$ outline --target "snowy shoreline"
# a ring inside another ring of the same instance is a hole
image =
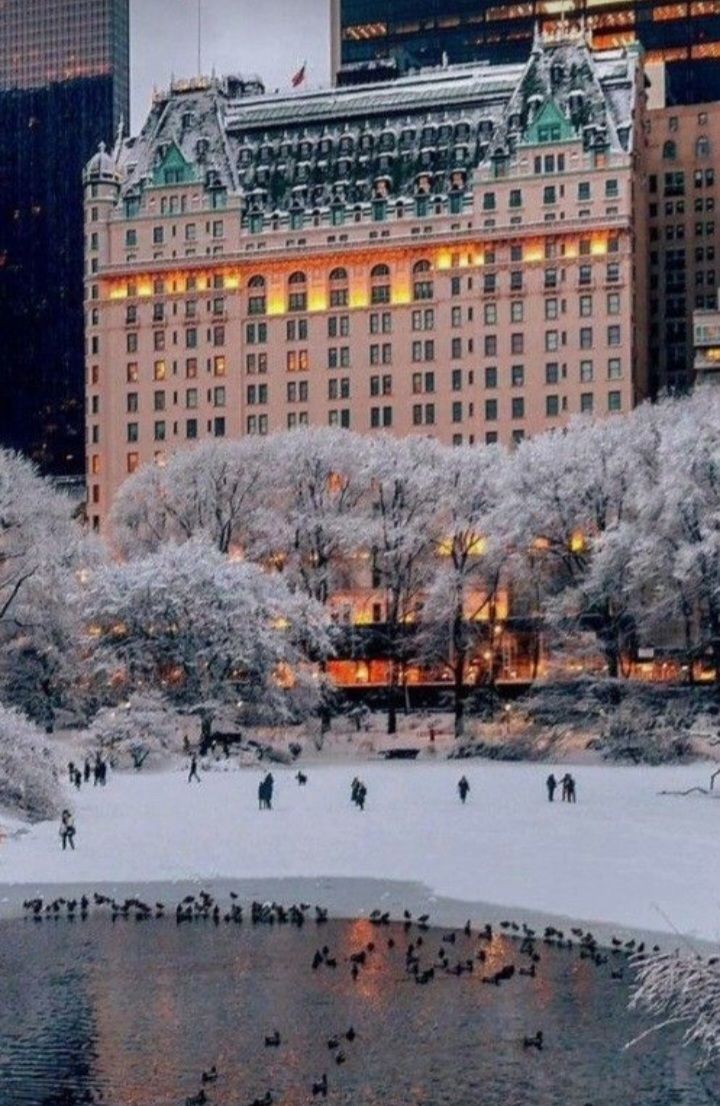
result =
[[[720,858],[716,847],[720,807],[715,799],[658,795],[707,781],[706,765],[653,768],[583,766],[573,770],[579,787],[577,806],[547,803],[543,783],[551,765],[470,761],[461,763],[383,763],[308,765],[309,785],[298,788],[292,769],[275,768],[276,792],[273,812],[259,812],[256,795],[260,773],[251,769],[204,772],[201,784],[188,784],[182,770],[112,775],[106,789],[87,787],[72,795],[78,829],[76,852],[60,851],[57,823],[40,823],[0,843],[0,917],[16,917],[26,897],[95,891],[173,902],[201,887],[221,896],[234,889],[242,897],[320,903],[338,917],[364,916],[377,906],[397,917],[406,907],[415,914],[427,912],[436,925],[497,923],[506,918],[534,925],[586,925],[605,944],[613,934],[643,937],[673,947],[681,942],[675,930],[716,949],[720,933]],[[362,814],[349,803],[349,782],[357,770],[368,785],[368,807]],[[455,786],[462,771],[470,778],[471,791],[467,806],[460,805]]]
[[[572,917],[518,907],[506,907],[499,904],[439,897],[423,884],[379,880],[320,876],[311,878],[220,879],[88,884],[18,884],[0,885],[0,924],[28,917],[22,905],[25,900],[41,896],[47,903],[58,897],[78,899],[84,894],[91,899],[94,891],[122,900],[137,897],[148,903],[163,902],[168,910],[162,924],[175,924],[171,909],[187,895],[206,891],[223,905],[230,904],[230,891],[238,895],[238,901],[245,906],[253,901],[274,902],[287,906],[301,902],[324,906],[334,920],[366,919],[374,908],[388,913],[392,922],[402,922],[406,908],[415,918],[429,913],[429,925],[435,929],[461,928],[469,919],[475,931],[489,923],[500,932],[513,937],[513,930],[500,927],[503,921],[526,924],[541,934],[545,927],[555,927],[569,936],[571,927],[578,927],[591,932],[600,947],[610,948],[613,937],[656,945],[665,950],[690,947],[701,954],[716,955],[720,949],[720,942],[693,937],[687,942],[685,938],[665,931],[614,925],[606,921]],[[106,907],[90,907],[100,917],[110,918]]]

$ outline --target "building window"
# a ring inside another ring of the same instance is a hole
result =
[[[608,394],[608,412],[616,412],[621,411],[622,407],[621,396],[621,391],[610,391]]]
[[[485,401],[485,421],[497,421],[498,415],[498,401],[495,399],[489,399]]]
[[[511,401],[511,414],[513,419],[520,419],[524,418],[525,412],[524,401],[524,397],[513,397]]]
[[[485,368],[484,376],[485,378],[485,385],[486,389],[492,389],[497,388],[498,382],[497,366],[489,366]]]
[[[580,363],[580,370],[579,374],[581,382],[585,383],[593,381],[593,362],[590,360],[582,360]]]
[[[525,378],[524,369],[524,365],[511,365],[511,383],[512,387],[520,387],[524,386]]]
[[[594,405],[594,398],[593,393],[585,392],[587,393],[581,393],[580,398],[580,411],[584,414],[592,414]]]
[[[127,441],[134,443],[139,440],[139,425],[135,422],[127,423]]]
[[[618,325],[612,325],[607,327],[607,342],[608,346],[619,346],[621,343],[621,327]]]
[[[551,362],[545,364],[545,383],[548,385],[554,385],[558,383],[559,379],[559,366],[557,362]]]
[[[608,361],[608,379],[613,380],[620,379],[622,375],[621,363],[621,359],[617,358],[610,358]]]
[[[136,452],[131,452],[127,454],[126,463],[126,468],[128,475],[136,472],[139,466],[139,454]]]
[[[127,363],[126,370],[126,377],[127,383],[135,383],[138,381],[139,377],[138,363],[133,362]]]

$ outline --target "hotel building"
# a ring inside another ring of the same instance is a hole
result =
[[[594,54],[581,32],[537,38],[525,64],[451,66],[381,84],[288,95],[266,95],[257,81],[202,79],[177,84],[157,98],[141,135],[93,157],[85,171],[87,439],[88,516],[98,530],[127,475],[201,439],[261,435],[305,425],[332,425],[364,432],[434,435],[448,444],[512,442],[563,425],[572,415],[625,412],[646,395],[646,202],[642,160],[645,116],[642,67],[635,47]]]

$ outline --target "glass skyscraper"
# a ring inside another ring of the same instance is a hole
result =
[[[486,58],[496,62],[526,61],[535,28],[545,31],[553,30],[563,19],[576,22],[581,18],[591,30],[595,49],[606,49],[640,40],[649,62],[664,61],[667,66],[669,98],[679,103],[720,99],[720,0],[688,0],[672,3],[649,0],[524,0],[505,3],[500,0],[333,0],[335,70],[346,67],[339,82],[347,84],[361,74],[353,73],[354,64],[391,58],[401,72],[419,66],[463,62]]]
[[[84,243],[82,170],[101,140],[111,146],[123,120],[129,120],[129,0],[4,0],[0,6],[0,388],[0,445],[21,450],[37,461],[43,470],[54,475],[80,475],[84,464],[84,313],[83,290]]]

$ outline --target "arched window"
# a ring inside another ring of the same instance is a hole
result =
[[[710,154],[710,142],[706,135],[702,135],[697,138],[695,150],[696,157],[708,157]]]
[[[294,271],[288,279],[288,283],[290,290],[288,294],[288,311],[303,311],[307,310],[307,302],[306,279],[305,273],[300,271]]]
[[[331,308],[348,306],[349,300],[348,275],[346,269],[341,266],[332,270],[329,275],[329,280],[330,284],[329,303]]]
[[[371,280],[371,304],[381,304],[390,303],[391,298],[390,275],[390,268],[385,264],[378,264],[373,267],[370,274]]]
[[[262,315],[266,314],[266,309],[265,278],[259,274],[255,274],[248,280],[248,315]]]
[[[416,262],[413,266],[413,300],[425,300],[432,299],[434,294],[434,287],[433,282],[428,275],[431,270],[431,264],[427,259],[423,259]]]
[[[676,142],[669,140],[663,144],[663,159],[668,160],[676,160]]]
[[[416,274],[428,272],[431,270],[431,264],[427,259],[423,259],[416,262],[413,267],[413,273]]]

